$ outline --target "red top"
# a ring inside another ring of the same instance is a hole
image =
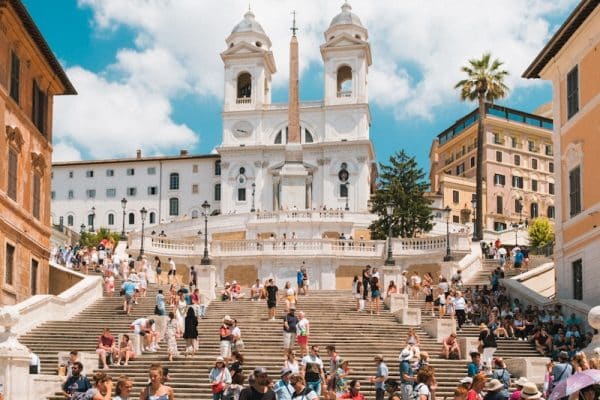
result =
[[[99,336],[98,343],[99,341],[99,348],[101,344],[104,347],[112,347],[112,346],[114,342],[114,337],[110,334],[108,334],[108,336],[103,335]]]

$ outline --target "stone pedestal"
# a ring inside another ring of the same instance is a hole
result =
[[[457,340],[460,350],[462,359],[471,360],[470,353],[474,351],[477,351],[479,342],[478,337],[458,337]]]
[[[18,323],[19,317],[19,313],[14,307],[5,307],[0,310],[0,323],[5,329],[4,334],[5,340],[0,343],[0,381],[4,386],[4,399],[23,399],[23,389],[29,385],[29,365],[31,357],[29,349],[18,341],[16,335],[10,330]]]
[[[418,308],[405,308],[398,310],[395,314],[396,320],[400,323],[404,325],[417,326],[421,325],[421,310]]]
[[[546,366],[550,359],[546,357],[525,357],[521,358],[504,359],[507,367],[512,377],[518,378],[519,377],[525,377],[530,381],[540,385],[544,384],[544,378],[546,371]]]
[[[392,314],[402,309],[408,308],[408,295],[402,294],[393,294],[387,297],[386,297],[384,302],[385,306],[389,309]]]
[[[216,282],[215,267],[214,265],[194,265],[194,269],[198,272],[198,287],[200,294],[204,296],[211,301],[216,298],[215,289]]]
[[[596,306],[591,309],[588,314],[588,322],[590,326],[600,332],[600,306]],[[600,348],[600,333],[593,336],[592,342],[582,351],[589,357],[595,354],[593,349]]]
[[[61,392],[62,390],[61,386],[63,377],[56,375],[46,375],[43,374],[39,375],[30,375],[30,384],[27,386],[29,387],[28,398],[33,400],[38,399],[44,399],[58,392]],[[20,396],[19,399],[23,399]],[[8,399],[7,397],[4,398]]]
[[[456,332],[456,322],[452,319],[432,319],[422,325],[423,329],[439,343],[440,343],[453,332]]]

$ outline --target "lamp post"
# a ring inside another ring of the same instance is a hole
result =
[[[255,193],[256,185],[254,181],[251,186],[252,188],[252,203],[250,212],[254,212],[256,211],[255,206]]]
[[[346,192],[345,207],[345,211],[349,211],[349,181],[347,181],[345,182]]]
[[[144,254],[144,232],[145,220],[147,213],[147,211],[144,206],[140,211],[142,225],[141,228],[141,242],[140,251],[138,259],[141,259]]]
[[[80,227],[80,246],[83,246],[83,238],[86,231],[86,226],[83,222]]]
[[[208,245],[207,241],[208,237],[208,232],[207,225],[208,217],[210,206],[210,204],[205,200],[201,206],[203,208],[204,212],[205,223],[204,236],[204,251],[203,256],[201,260],[201,265],[210,265],[211,262],[209,258],[208,249]]]
[[[388,240],[387,257],[384,263],[385,266],[395,266],[395,261],[392,255],[392,217],[394,209],[393,204],[387,204],[386,207],[386,214],[387,212],[389,226],[388,227]]]
[[[122,198],[121,202],[122,210],[122,230],[120,239],[123,240],[127,239],[126,238],[125,233],[125,226],[126,210],[127,200],[126,198]]]
[[[519,211],[519,219],[518,223],[513,223],[512,226],[514,228],[515,232],[515,247],[519,246],[518,245],[518,231],[522,221],[523,197],[519,197],[517,200],[517,203]]]
[[[476,213],[477,207],[477,201],[476,194],[474,194],[473,193],[471,202],[474,213],[473,224],[473,234],[472,239],[473,241],[477,241],[479,240],[478,236],[476,220],[477,216],[477,211]]]
[[[94,226],[95,214],[95,207],[94,205],[91,209],[91,221],[90,232],[95,232]]]
[[[60,232],[63,232],[64,228],[64,218],[65,217],[61,216],[59,218],[59,228]]]
[[[452,255],[451,254],[450,244],[449,225],[449,220],[451,212],[450,206],[446,206],[446,207],[443,211],[445,217],[446,223],[446,254],[443,260],[446,261],[452,261],[453,259]]]

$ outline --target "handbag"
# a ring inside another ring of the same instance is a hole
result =
[[[211,385],[211,390],[213,394],[217,394],[222,393],[225,389],[224,385],[222,381],[223,377],[225,373],[225,368],[223,368],[223,370],[220,375],[217,382],[213,382]]]

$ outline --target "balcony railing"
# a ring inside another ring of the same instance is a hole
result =
[[[237,98],[236,100],[236,104],[250,104],[252,101],[250,97],[245,97],[243,98]]]
[[[266,212],[257,212],[253,215],[250,216],[249,222],[256,221],[269,221],[269,222],[305,220],[328,220],[332,219],[336,220],[340,220],[344,219],[345,210],[331,210],[293,210]]]
[[[348,97],[352,97],[352,91],[338,91],[337,93],[337,97],[340,98]]]

